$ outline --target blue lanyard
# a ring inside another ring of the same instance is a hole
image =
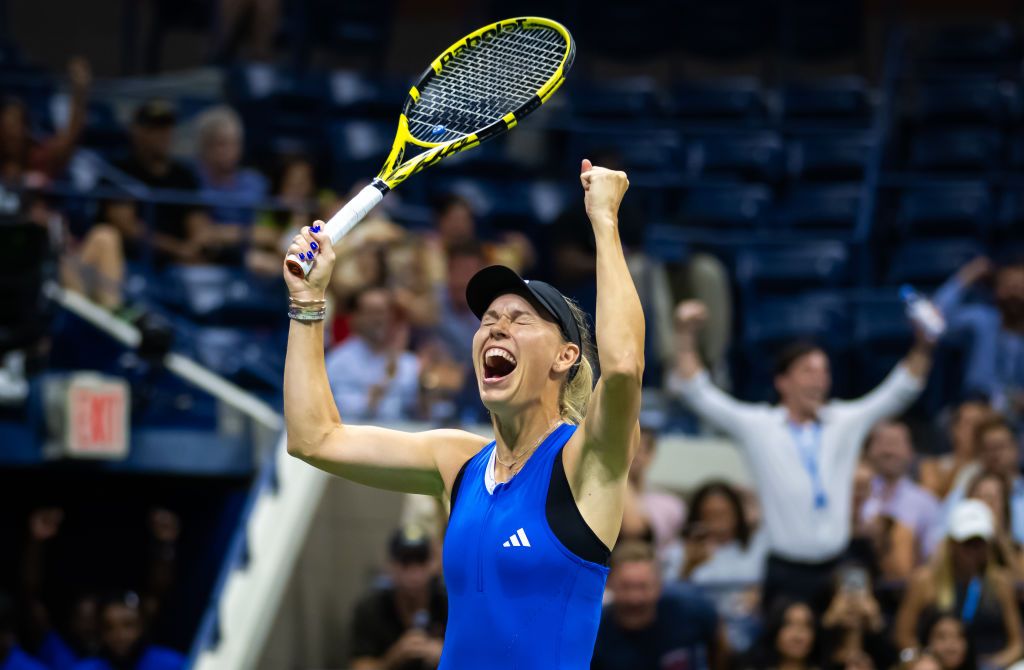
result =
[[[967,626],[971,624],[977,612],[979,606],[982,593],[982,583],[979,577],[973,577],[968,585],[965,596],[961,614],[961,621]]]
[[[801,461],[811,481],[813,496],[814,509],[823,511],[828,505],[828,499],[822,479],[820,469],[820,462],[822,438],[822,428],[820,422],[815,422],[808,428],[803,428],[790,421],[786,421]]]

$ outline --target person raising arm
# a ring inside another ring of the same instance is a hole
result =
[[[766,573],[763,604],[769,610],[772,600],[782,595],[807,601],[822,610],[831,575],[851,539],[851,505],[854,474],[861,447],[871,428],[880,420],[899,414],[916,399],[923,387],[930,366],[932,345],[920,337],[907,357],[871,393],[852,401],[830,400],[831,376],[829,361],[823,349],[813,343],[795,342],[784,349],[776,361],[774,382],[780,401],[777,407],[740,402],[713,385],[697,354],[696,335],[707,314],[703,303],[687,301],[676,306],[676,369],[669,379],[669,389],[702,418],[734,437],[750,466],[762,503],[770,553]]]
[[[490,266],[477,273],[466,286],[467,305],[482,322],[473,339],[473,364],[481,400],[491,413],[494,441],[459,430],[435,430],[416,433],[343,423],[331,395],[323,358],[323,302],[335,255],[320,222],[296,235],[288,252],[317,259],[307,279],[284,273],[293,305],[285,372],[285,411],[289,453],[332,474],[378,488],[452,497],[452,514],[445,540],[444,571],[449,593],[449,617],[440,669],[521,667],[583,670],[589,666],[597,631],[609,555],[622,519],[628,467],[639,439],[639,409],[643,366],[644,318],[618,236],[618,208],[629,184],[625,173],[595,167],[584,159],[580,178],[597,248],[597,335],[602,376],[594,387],[586,319],[578,307],[548,283],[524,280],[506,266]]]

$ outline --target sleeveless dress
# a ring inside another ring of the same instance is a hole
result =
[[[601,614],[602,597],[608,572],[606,565],[582,558],[562,542],[568,538],[583,539],[576,546],[604,546],[586,525],[569,494],[570,506],[561,502],[569,491],[561,461],[562,449],[577,428],[573,424],[561,424],[542,443],[514,477],[506,483],[494,483],[495,442],[490,443],[465,464],[453,488],[452,512],[444,544],[444,572],[449,598],[449,617],[439,670],[586,670],[590,665]]]

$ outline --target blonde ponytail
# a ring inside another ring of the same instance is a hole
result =
[[[590,362],[592,346],[590,331],[586,313],[573,301],[567,298],[567,302],[571,312],[579,327],[581,338],[581,351],[579,363],[576,373],[571,379],[563,383],[559,400],[559,408],[562,420],[578,425],[582,423],[593,391],[593,369]]]

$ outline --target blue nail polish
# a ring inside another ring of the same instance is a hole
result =
[[[315,242],[311,242],[311,249],[315,251],[318,247],[317,243]]]
[[[315,225],[312,229],[313,232],[318,233],[320,232],[321,228],[318,224],[316,227]]]
[[[300,252],[298,255],[301,260],[306,260],[306,256],[305,252]]]

